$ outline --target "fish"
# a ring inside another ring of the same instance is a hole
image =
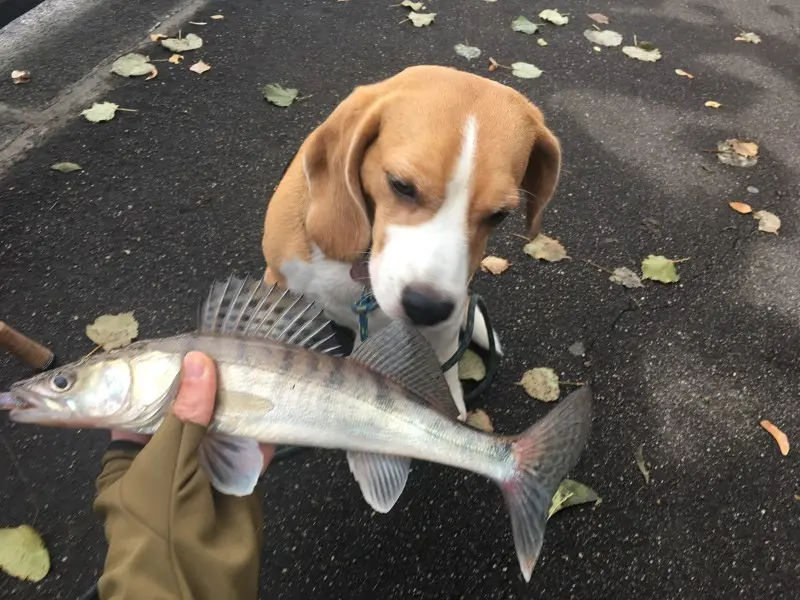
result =
[[[216,362],[218,387],[214,414],[197,458],[213,486],[224,494],[245,495],[253,492],[264,462],[258,443],[283,444],[344,451],[351,471],[367,503],[378,513],[389,513],[403,491],[414,459],[462,469],[489,478],[501,488],[509,514],[517,557],[524,579],[528,583],[542,548],[549,507],[557,487],[579,460],[591,430],[592,392],[588,385],[578,388],[535,424],[516,436],[484,432],[462,423],[435,352],[422,334],[404,320],[396,320],[376,332],[345,357],[336,344],[323,311],[300,295],[253,278],[231,276],[225,281],[215,281],[199,309],[197,328],[174,336],[137,341],[119,349],[94,355],[14,383],[0,398],[0,407],[8,410],[9,419],[15,423],[67,428],[119,428],[152,435],[166,416],[179,384],[183,357],[190,351],[203,351]]]

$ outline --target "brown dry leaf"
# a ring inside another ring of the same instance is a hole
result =
[[[152,42],[157,43],[162,39],[166,39],[168,36],[158,33],[154,33],[149,36]]]
[[[740,202],[729,202],[729,206],[734,210],[739,213],[744,214],[748,214],[752,212],[752,207],[746,203]]]
[[[199,74],[203,74],[212,68],[212,67],[201,60],[189,67],[189,70]]]
[[[184,56],[180,54],[172,54],[168,60],[168,62],[172,63],[173,64],[179,64],[184,58]]]
[[[488,69],[489,73],[497,69],[499,65],[494,59],[490,57],[489,59],[490,65]]]
[[[609,24],[609,18],[602,14],[598,13],[592,13],[587,15],[589,18],[598,23],[605,24]]]
[[[560,261],[569,257],[563,245],[557,240],[549,237],[543,234],[539,234],[536,238],[528,243],[523,247],[523,251],[530,256],[536,259],[545,260],[549,262],[555,262]]]
[[[686,77],[692,80],[695,76],[682,69],[676,69],[675,72],[677,75]]]
[[[722,104],[716,101],[705,101],[704,106],[711,108],[719,108],[723,105]]]
[[[773,436],[777,443],[781,452],[784,456],[788,455],[790,448],[788,437],[776,426],[768,420],[762,420],[760,423],[761,427],[763,428]]]
[[[496,275],[500,275],[509,268],[510,264],[508,260],[506,259],[494,256],[486,256],[480,263],[482,270]]]
[[[150,80],[154,78],[158,75],[158,71],[155,65],[151,65],[151,72],[145,79],[145,81]]]
[[[476,429],[486,432],[491,433],[494,431],[493,426],[489,417],[483,410],[477,409],[467,414],[466,423]]]
[[[12,82],[15,84],[22,84],[30,82],[31,75],[30,71],[22,70],[14,70],[11,74]]]
[[[758,155],[758,150],[759,148],[757,144],[753,142],[746,142],[736,139],[732,140],[729,140],[732,149],[738,154],[745,157],[754,157]]]

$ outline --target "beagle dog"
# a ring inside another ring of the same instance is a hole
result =
[[[561,164],[561,144],[545,124],[541,111],[516,90],[483,77],[443,66],[412,66],[383,81],[358,87],[304,140],[267,205],[262,247],[267,266],[265,281],[302,293],[314,300],[333,322],[358,333],[358,317],[353,308],[368,284],[380,308],[368,315],[370,333],[396,319],[406,319],[419,328],[444,364],[457,350],[468,303],[468,286],[482,259],[490,232],[522,202],[525,206],[528,235],[538,234],[543,212],[557,186]],[[456,365],[444,373],[462,421],[467,415]],[[489,347],[486,326],[478,310],[472,341],[484,348]]]

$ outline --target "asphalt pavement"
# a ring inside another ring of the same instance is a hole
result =
[[[800,179],[798,9],[790,3],[562,1],[558,6],[512,0],[428,1],[436,22],[422,29],[402,22],[407,9],[361,0],[197,2],[176,6],[165,0],[129,3],[120,0],[50,1],[0,31],[0,318],[53,348],[62,362],[77,359],[92,348],[84,328],[100,314],[134,310],[142,339],[190,330],[199,298],[213,279],[263,270],[260,242],[266,200],[300,142],[355,86],[392,75],[408,65],[428,63],[458,67],[511,85],[539,104],[564,147],[564,174],[542,229],[565,245],[572,260],[546,264],[522,253],[523,214],[506,220],[488,250],[513,262],[506,274],[476,276],[473,287],[487,302],[506,349],[498,376],[476,406],[486,409],[499,433],[517,433],[550,410],[516,385],[526,368],[552,366],[563,380],[591,382],[596,394],[594,431],[573,477],[598,491],[602,504],[565,509],[550,520],[540,561],[528,586],[519,575],[509,522],[499,490],[480,477],[431,464],[415,463],[407,488],[392,513],[378,516],[365,504],[340,452],[315,451],[274,466],[267,474],[262,598],[307,600],[336,598],[789,599],[800,578],[800,466],[795,448],[785,457],[758,422],[766,418],[800,441],[798,350],[800,346]],[[0,573],[0,598],[74,599],[97,579],[105,551],[102,528],[90,509],[106,433],[15,426],[0,417],[0,527],[34,522],[53,556],[51,573],[40,583],[21,582]],[[170,55],[147,39],[150,32],[176,33],[200,34],[205,44],[177,65],[159,61],[155,80],[108,75],[110,61],[133,48],[161,59]],[[586,13],[605,13],[611,30],[656,44],[663,57],[654,63],[636,61],[615,48],[595,49],[582,33],[593,25]],[[625,266],[637,271],[648,253],[678,259],[679,282],[629,290],[610,282],[605,270]],[[749,169],[723,165],[712,151],[718,141],[738,137],[759,143],[758,163]],[[548,7],[571,16],[565,27],[545,24],[534,37],[511,31],[510,22],[521,14],[533,20]],[[727,202],[745,200],[782,218],[778,235],[758,231],[755,218],[732,211]],[[266,103],[259,90],[270,82],[298,88],[305,99],[285,109]],[[139,112],[120,112],[108,123],[92,124],[79,115],[95,101],[110,101]],[[489,56],[501,63],[531,62],[545,72],[536,80],[517,79],[507,69],[487,70]],[[0,390],[31,372],[12,357],[0,356]],[[458,42],[479,47],[483,55],[469,62],[452,50]],[[7,74],[13,68],[32,70],[32,82],[13,86]],[[640,444],[651,471],[648,484],[633,461]],[[49,168],[61,160],[79,163],[84,170],[64,175]],[[742,31],[758,33],[759,45],[734,40]],[[212,67],[200,76],[187,68],[200,58]],[[580,339],[588,350],[574,357],[567,348]]]

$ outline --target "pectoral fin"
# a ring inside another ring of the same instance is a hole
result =
[[[199,450],[198,461],[208,476],[213,487],[223,494],[237,496],[245,496],[251,494],[255,488],[263,467],[263,457],[258,442],[252,439],[209,433],[205,438]]]

